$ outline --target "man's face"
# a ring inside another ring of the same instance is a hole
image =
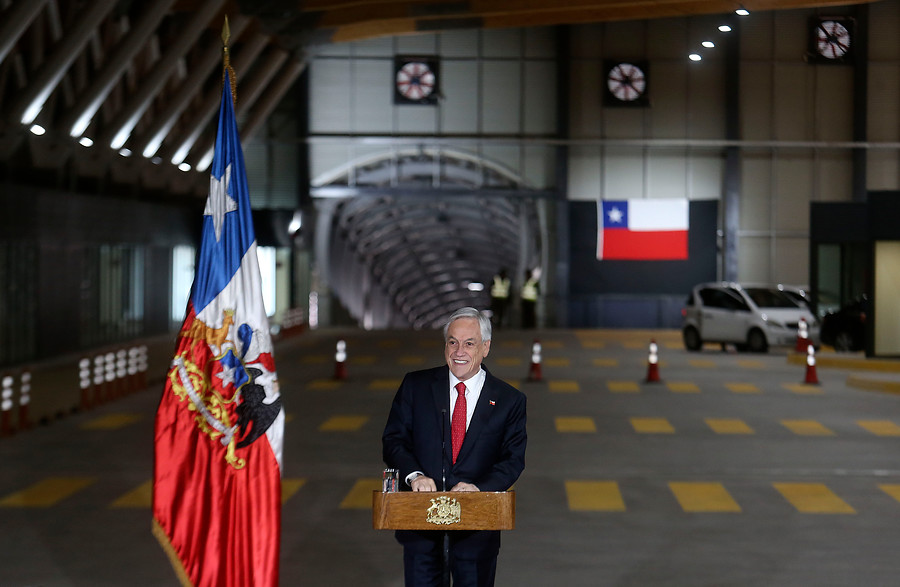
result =
[[[487,356],[490,348],[490,341],[483,342],[481,336],[478,320],[474,318],[461,318],[452,322],[449,326],[445,343],[445,357],[451,371],[459,380],[464,381],[472,377],[479,371],[483,358]]]

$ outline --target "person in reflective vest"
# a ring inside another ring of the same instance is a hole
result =
[[[536,327],[536,305],[539,292],[539,271],[526,270],[525,275],[525,282],[522,288],[521,293],[522,327],[528,329]]]
[[[506,268],[500,270],[498,274],[494,276],[491,288],[491,310],[494,324],[498,327],[507,326],[507,310],[509,303],[509,297],[511,282],[507,274]]]

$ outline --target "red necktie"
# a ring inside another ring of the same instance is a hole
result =
[[[452,461],[455,464],[459,452],[464,439],[466,430],[467,408],[465,393],[466,389],[464,382],[460,382],[455,387],[458,393],[458,397],[452,414],[451,427]]]

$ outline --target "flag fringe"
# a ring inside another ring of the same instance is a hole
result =
[[[156,537],[162,548],[167,555],[174,570],[182,586],[183,587],[194,587],[184,567],[182,562],[170,541],[165,531],[155,518],[152,519],[152,534]]]

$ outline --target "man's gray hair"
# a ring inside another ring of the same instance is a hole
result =
[[[465,318],[474,318],[478,320],[480,327],[480,332],[483,343],[491,340],[492,332],[492,327],[490,319],[483,313],[472,307],[464,307],[455,311],[448,319],[443,328],[443,332],[444,340],[446,341],[449,327],[451,323],[458,319]]]

